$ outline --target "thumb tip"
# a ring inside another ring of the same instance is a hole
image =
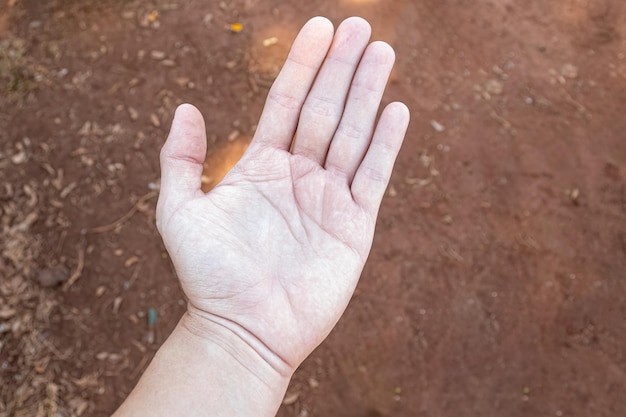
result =
[[[162,155],[176,159],[181,159],[203,162],[206,155],[206,133],[204,120],[202,115],[196,107],[190,104],[181,104],[176,110],[167,140],[162,150]]]
[[[178,119],[182,118],[185,119],[200,119],[203,121],[202,115],[198,108],[193,105],[189,103],[183,103],[178,106],[175,112],[174,117],[174,123]]]
[[[201,113],[194,105],[188,103],[180,104],[175,111],[172,123],[170,134],[175,133],[186,135],[192,134],[196,136],[198,135],[203,136],[205,133],[205,124],[204,119]]]

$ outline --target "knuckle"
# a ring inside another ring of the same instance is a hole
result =
[[[288,94],[284,94],[276,91],[270,91],[268,98],[271,101],[275,103],[279,106],[284,108],[288,110],[296,110],[300,108],[300,101],[295,97]]]
[[[317,97],[310,97],[305,104],[304,109],[306,112],[310,112],[312,115],[327,118],[331,118],[336,117],[337,113],[337,107],[335,103],[331,100]]]
[[[362,167],[363,172],[362,172],[365,177],[372,181],[379,183],[386,183],[387,181],[387,175],[379,170],[369,167]]]
[[[347,138],[353,139],[357,139],[361,138],[365,136],[365,130],[361,125],[353,123],[342,122],[338,128],[338,134]]]

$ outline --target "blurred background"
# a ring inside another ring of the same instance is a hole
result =
[[[208,191],[238,159],[252,135],[266,95],[300,26],[313,15],[325,15],[338,25],[343,18],[358,14],[372,22],[374,38],[392,43],[399,57],[384,101],[402,100],[412,108],[412,122],[381,211],[373,251],[353,300],[334,332],[297,371],[278,415],[302,417],[473,416],[626,416],[626,112],[626,4],[621,0],[287,0],[99,0],[0,0],[0,416],[108,416],[123,401],[186,307],[154,222],[159,173],[158,156],[176,106],[185,101],[199,106],[207,121],[209,152],[202,184]]]

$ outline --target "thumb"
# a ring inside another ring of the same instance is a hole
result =
[[[201,190],[201,178],[207,147],[205,125],[203,118],[199,110],[190,104],[182,104],[177,108],[168,137],[160,153],[161,175],[161,187],[157,209],[157,220],[167,217],[183,203],[192,198]]]

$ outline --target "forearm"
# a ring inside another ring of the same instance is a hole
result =
[[[251,348],[230,335],[227,329],[216,329],[215,338],[197,335],[193,330],[192,320],[186,313],[168,339],[159,350],[138,384],[125,402],[113,417],[145,416],[256,416],[275,416],[289,382],[289,376],[279,374]]]

